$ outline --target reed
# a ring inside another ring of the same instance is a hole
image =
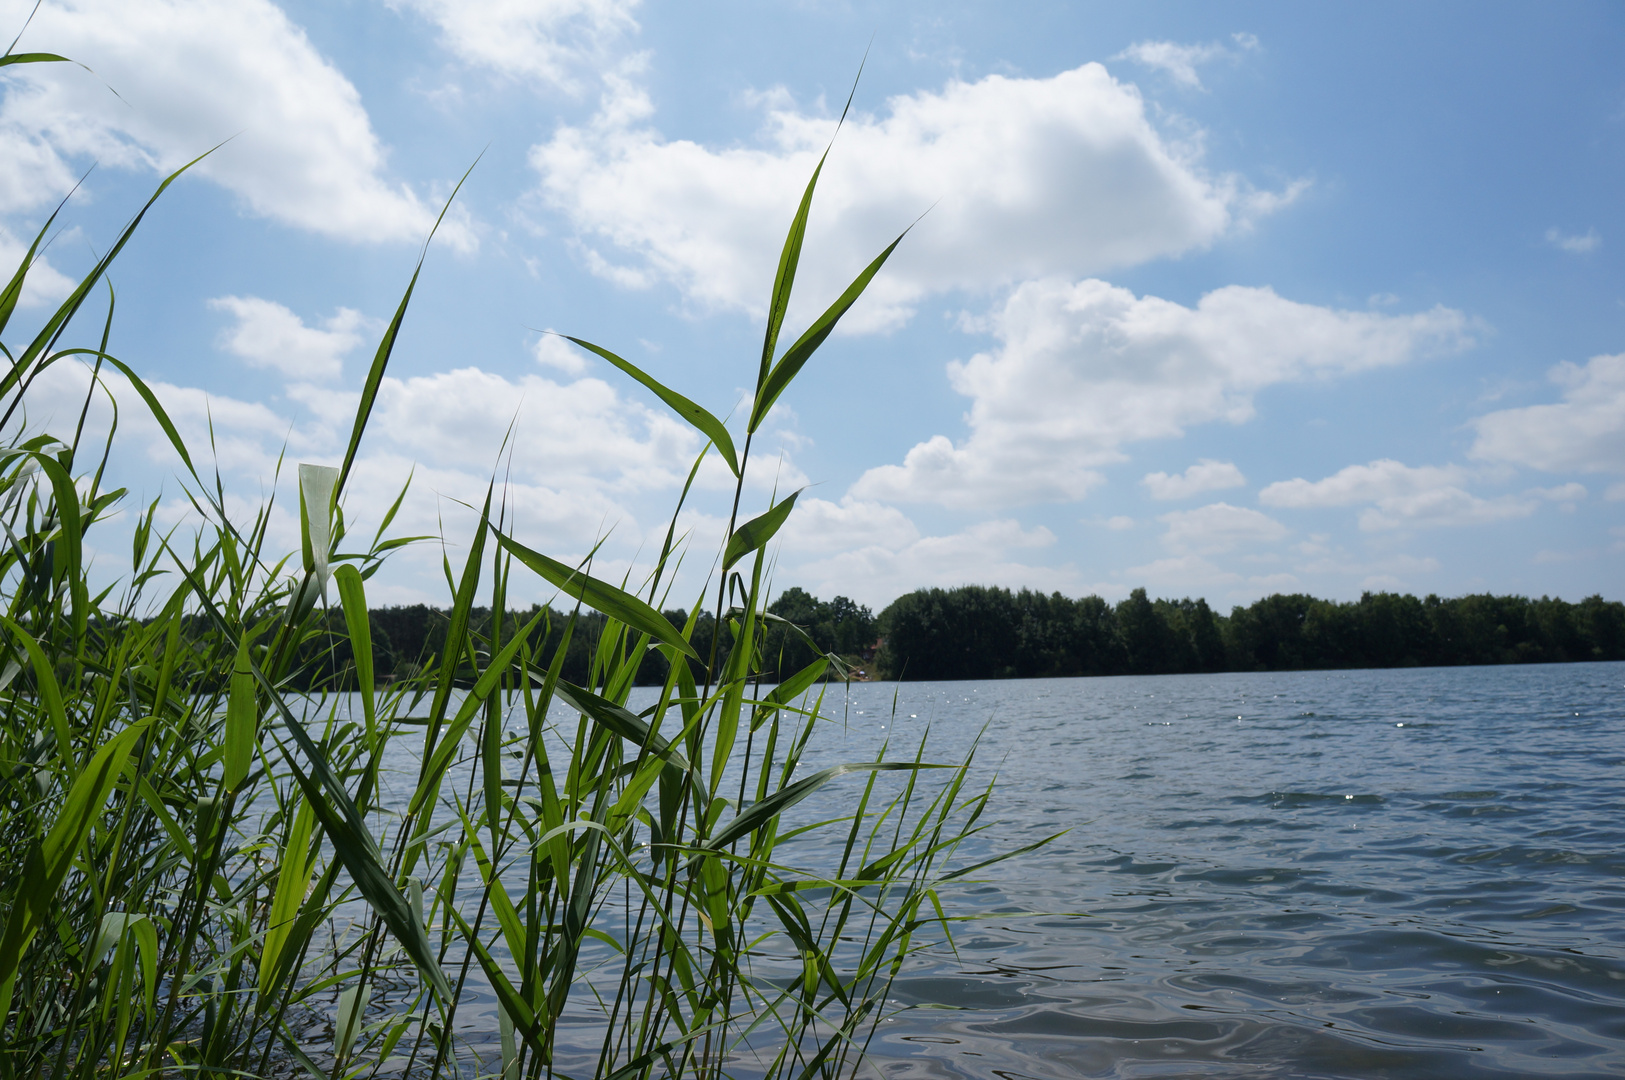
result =
[[[968,762],[927,763],[923,747],[808,773],[799,768],[822,727],[826,655],[775,685],[763,684],[768,543],[793,509],[795,495],[742,522],[739,502],[760,424],[903,238],[893,241],[797,340],[779,347],[818,173],[813,172],[784,243],[743,440],[709,412],[603,347],[577,341],[641,384],[702,433],[738,481],[711,583],[679,627],[658,611],[685,545],[670,531],[646,581],[614,583],[532,549],[506,525],[500,491],[488,489],[451,597],[447,647],[410,679],[374,688],[366,582],[406,539],[386,539],[400,502],[361,532],[343,514],[345,486],[418,278],[416,270],[376,350],[341,465],[298,467],[302,551],[268,549],[269,504],[247,521],[231,520],[218,476],[205,476],[140,374],[108,351],[112,290],[93,345],[69,345],[151,200],[30,341],[11,349],[0,385],[0,606],[0,843],[8,854],[0,883],[0,1070],[6,1078],[302,1073],[331,1078],[395,1075],[819,1077],[854,1074],[901,965],[948,926],[938,889],[982,865],[949,869],[956,849],[979,825],[990,792],[968,787]],[[48,367],[84,363],[96,396],[118,372],[170,437],[202,525],[189,536],[159,528],[156,502],[133,511],[131,576],[106,589],[92,587],[84,543],[129,497],[101,483],[115,434],[21,433],[30,388]],[[567,642],[587,610],[604,616],[587,682],[561,679],[562,645],[545,662],[539,644],[559,629]],[[575,605],[561,618],[545,607],[521,624],[508,607],[514,572],[523,566]],[[653,706],[634,713],[626,704],[636,670],[648,651],[663,653],[671,671]],[[309,657],[342,648],[354,660],[343,684],[305,690]],[[464,1039],[458,1013],[496,1000],[497,1050]],[[4,335],[49,221],[0,296],[0,335]],[[827,785],[844,785],[833,811],[820,818],[805,801]],[[706,609],[718,628],[703,656],[693,633]],[[482,598],[492,614],[475,633],[469,615]]]

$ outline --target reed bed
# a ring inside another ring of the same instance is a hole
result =
[[[738,514],[754,438],[768,413],[898,245],[894,240],[798,339],[779,347],[818,173],[813,173],[782,249],[743,442],[711,413],[604,348],[578,340],[698,428],[737,479],[732,512],[709,583],[680,626],[660,613],[679,557],[699,547],[670,532],[646,580],[610,582],[531,548],[507,526],[500,489],[489,488],[453,582],[447,647],[407,680],[375,688],[366,583],[406,538],[388,539],[400,498],[379,522],[348,522],[343,494],[417,280],[417,270],[375,352],[342,463],[298,466],[302,551],[269,550],[269,505],[247,521],[231,520],[219,477],[202,473],[155,395],[107,346],[114,306],[105,276],[151,201],[31,339],[13,349],[0,384],[0,583],[0,844],[8,854],[0,878],[0,1070],[6,1078],[199,1075],[599,1077],[829,1077],[855,1074],[899,969],[949,925],[938,890],[978,867],[951,863],[987,806],[989,791],[969,786],[968,762],[927,763],[923,745],[814,771],[799,768],[821,730],[826,655],[776,685],[763,684],[769,542],[794,508],[794,494],[743,522]],[[201,525],[188,534],[159,528],[156,503],[131,509],[131,574],[111,587],[93,586],[84,545],[130,498],[102,484],[114,432],[23,430],[29,390],[48,367],[81,363],[93,373],[85,411],[116,371],[168,434]],[[568,640],[587,611],[602,613],[589,680],[579,686],[561,677],[562,646],[545,659],[538,644],[557,630]],[[508,596],[521,567],[550,583],[574,610],[516,615]],[[650,708],[627,707],[634,674],[648,651],[662,653],[671,671]],[[5,334],[49,221],[0,296],[0,336]],[[352,665],[312,693],[301,664],[342,647]],[[496,1038],[469,1040],[467,1011],[495,1004]],[[716,621],[704,654],[693,642],[703,612]],[[30,53],[4,57],[5,64],[59,59]],[[492,614],[471,627],[476,602]]]

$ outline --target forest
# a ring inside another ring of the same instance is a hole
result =
[[[1368,591],[1358,601],[1337,602],[1300,594],[1274,594],[1221,616],[1204,599],[1151,600],[1142,588],[1114,606],[1095,595],[1078,599],[991,587],[919,590],[893,601],[876,620],[884,644],[875,660],[884,678],[949,679],[1471,665],[1625,659],[1625,605],[1593,596],[1576,604],[1544,597],[1473,595],[1450,599]]]
[[[1275,594],[1220,615],[1203,599],[1150,599],[1142,587],[1115,605],[1095,595],[1081,598],[981,586],[912,591],[876,614],[842,595],[824,602],[799,588],[787,589],[767,608],[773,617],[762,637],[763,679],[787,678],[824,652],[842,657],[859,678],[936,680],[1535,663],[1625,659],[1625,604],[1593,596],[1579,602],[1483,594],[1451,598],[1367,591],[1358,601],[1330,601],[1302,594]],[[411,677],[443,651],[449,616],[438,608],[413,604],[370,611],[376,673],[385,682]],[[533,662],[540,668],[550,663],[572,617],[576,620],[561,669],[564,679],[589,681],[603,616],[553,611]],[[308,641],[300,680],[314,686],[342,682],[350,662],[343,634]],[[651,650],[638,667],[638,684],[662,683],[669,669],[663,655]],[[710,613],[697,620],[693,640],[701,656],[709,657],[715,629]],[[510,613],[498,639],[510,638],[539,608]],[[469,617],[475,635],[490,640],[490,611],[476,607]],[[729,653],[729,634],[716,644],[719,664]],[[667,619],[682,627],[688,613],[668,610]]]

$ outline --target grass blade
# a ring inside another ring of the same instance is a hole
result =
[[[352,565],[345,564],[335,572],[334,577],[338,587],[347,627],[369,743],[374,739],[376,728],[376,708],[374,678],[374,659],[371,638],[370,623],[361,573]]]
[[[792,511],[800,490],[791,494],[768,511],[738,527],[730,538],[723,561],[723,570],[727,571],[743,557],[765,546],[781,527]]]
[[[566,339],[596,354],[629,375],[652,391],[678,415],[697,429],[716,445],[736,477],[741,472],[734,445],[725,426],[711,413],[682,395],[671,390],[629,362],[609,351],[579,338],[563,335]]]
[[[68,58],[57,54],[42,52],[34,52],[30,53],[22,53],[8,54],[0,58],[0,67],[22,63],[75,62]]]
[[[230,681],[224,730],[224,786],[227,791],[236,792],[249,774],[254,751],[257,746],[256,687],[250,664],[249,645],[246,637],[239,646]]]
[[[699,655],[677,627],[652,607],[637,597],[572,567],[534,551],[498,531],[493,530],[500,544],[524,565],[572,597],[633,629],[674,647],[698,661]]]
[[[765,799],[753,804],[732,819],[701,846],[706,850],[720,850],[756,829],[783,811],[801,801],[835,778],[853,772],[913,771],[951,767],[945,765],[904,762],[872,762],[832,766],[776,791]]]
[[[478,163],[477,158],[452,191],[430,231],[404,294],[376,351],[363,387],[347,449],[335,488],[334,497],[343,491],[354,462],[360,442],[367,424],[425,260],[428,247],[461,188]]]
[[[47,836],[31,845],[24,859],[17,896],[0,939],[0,1016],[9,1014],[10,1001],[24,951],[39,928],[48,919],[56,894],[122,772],[135,743],[146,731],[150,721],[142,721],[123,730],[96,752],[73,784]]]
[[[907,233],[907,229],[859,274],[843,293],[796,342],[773,367],[760,384],[748,429],[752,434],[757,430],[772,406],[812,355],[834,329],[838,322],[862,294]]]

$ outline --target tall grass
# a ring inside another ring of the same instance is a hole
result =
[[[975,830],[989,793],[967,787],[967,764],[927,764],[922,747],[811,772],[801,766],[821,729],[822,678],[836,659],[823,656],[774,687],[762,684],[767,545],[794,507],[794,494],[747,521],[739,513],[754,439],[766,416],[897,246],[894,240],[798,339],[779,347],[817,174],[802,195],[778,265],[751,409],[740,433],[605,348],[577,342],[634,378],[703,434],[736,478],[733,508],[711,581],[680,627],[658,612],[684,546],[671,531],[647,580],[610,582],[532,549],[506,525],[500,492],[488,489],[454,586],[446,648],[412,678],[375,689],[366,583],[401,540],[385,539],[401,501],[364,529],[342,513],[347,482],[418,278],[416,270],[373,358],[342,463],[297,469],[303,550],[287,554],[268,547],[270,507],[233,522],[218,477],[206,477],[140,375],[106,348],[114,304],[95,301],[140,214],[31,339],[12,349],[0,385],[0,583],[0,845],[9,853],[0,872],[0,1070],[6,1078],[232,1074],[592,1076],[833,1076],[854,1073],[901,964],[947,925],[938,894],[956,846]],[[117,372],[169,435],[201,525],[190,535],[159,528],[156,503],[132,509],[130,577],[98,590],[85,559],[86,537],[126,504],[127,492],[102,486],[113,435],[88,443],[82,412],[72,432],[23,433],[29,391],[47,368],[71,362],[91,370],[85,411]],[[540,643],[559,630],[566,643],[586,610],[605,615],[586,683],[561,678],[562,645],[543,664]],[[560,628],[548,607],[518,623],[508,599],[520,567],[539,575],[575,605]],[[293,692],[309,656],[345,645],[355,694]],[[671,672],[649,708],[627,707],[634,674],[648,651],[663,653]],[[0,335],[4,335],[49,222],[0,296]],[[467,1042],[468,1011],[495,1002],[497,1038]],[[804,800],[827,785],[842,785],[836,810],[819,819]],[[707,608],[719,628],[702,656],[693,631]],[[94,345],[67,345],[96,304]],[[485,634],[470,629],[476,602],[490,605]]]

